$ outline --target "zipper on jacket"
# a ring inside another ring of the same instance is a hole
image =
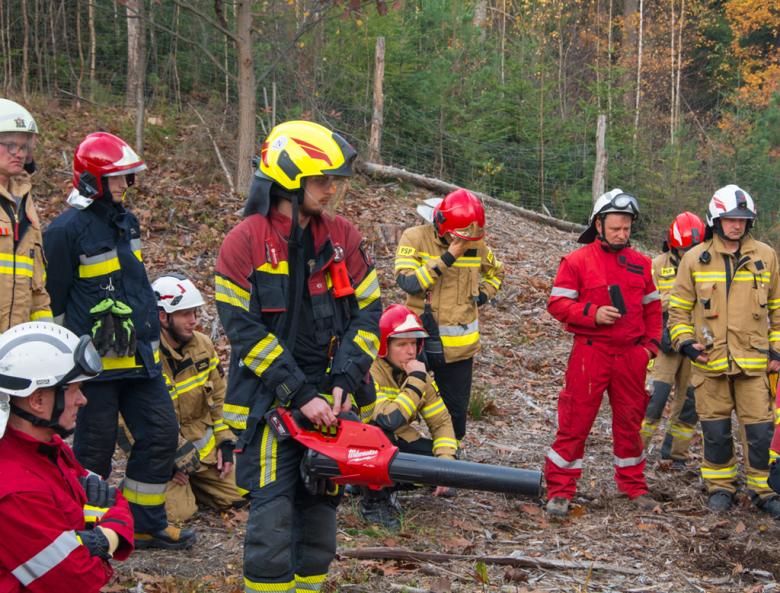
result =
[[[730,255],[723,254],[722,256],[724,260],[726,276],[726,300],[728,303],[728,297],[732,280],[732,273],[730,261]]]
[[[16,252],[19,240],[18,225],[18,220],[15,212],[9,207],[5,207],[5,200],[4,202],[4,208],[10,215],[14,223],[14,234],[12,254],[13,255],[12,282],[11,302],[8,321],[9,329],[14,324],[12,323],[15,298],[16,272]]]

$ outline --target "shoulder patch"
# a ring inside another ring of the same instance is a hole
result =
[[[676,272],[675,268],[671,267],[669,268],[662,268],[661,273],[662,276],[671,276],[676,274]]]
[[[406,246],[400,246],[397,253],[400,256],[410,256],[414,255],[416,251],[414,248]]]

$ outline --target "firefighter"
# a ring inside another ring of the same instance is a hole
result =
[[[377,395],[371,422],[383,429],[391,442],[403,452],[455,460],[458,450],[451,418],[424,363],[420,359],[426,333],[418,316],[402,305],[396,304],[387,308],[380,319],[381,338],[378,356],[370,368]],[[366,520],[383,525],[391,529],[399,529],[400,525],[389,487],[376,492],[363,486],[363,499],[361,503],[361,514]],[[424,420],[433,438],[424,438],[411,424],[420,418]],[[453,494],[452,489],[438,486],[433,492],[434,496],[449,496]]]
[[[676,353],[672,347],[671,337],[667,325],[669,300],[680,261],[688,250],[702,242],[705,231],[704,224],[698,216],[689,212],[684,212],[676,217],[670,226],[669,234],[662,247],[664,253],[653,260],[653,280],[659,291],[663,310],[663,330],[659,356],[651,363],[651,374],[653,381],[653,392],[640,432],[646,453],[654,434],[659,425],[673,385],[675,389],[675,397],[661,449],[661,459],[672,461],[671,470],[686,470],[690,444],[698,422],[691,376],[691,365],[689,359]]]
[[[717,190],[708,205],[705,242],[689,251],[682,260],[670,299],[669,326],[674,348],[692,360],[696,408],[701,424],[703,439],[703,457],[701,472],[709,491],[709,508],[718,511],[730,510],[737,488],[737,460],[734,453],[731,416],[735,409],[741,429],[748,490],[752,501],[761,511],[775,518],[780,518],[780,502],[767,483],[769,472],[769,451],[774,431],[774,418],[768,373],[780,369],[780,356],[775,348],[780,340],[780,281],[777,276],[778,260],[775,250],[753,238],[750,230],[756,218],[756,207],[750,195],[735,184]]]
[[[136,173],[146,168],[143,162],[124,141],[108,133],[98,132],[87,136],[77,148],[74,158],[73,189],[68,198],[71,208],[56,216],[44,234],[44,249],[49,258],[47,288],[52,298],[52,310],[56,321],[78,334],[91,334],[105,369],[101,376],[83,387],[87,402],[80,410],[73,448],[77,459],[86,468],[107,479],[111,472],[120,411],[136,439],[126,471],[123,493],[128,500],[135,520],[135,548],[159,547],[181,549],[195,542],[193,531],[180,531],[168,524],[165,511],[165,497],[176,450],[178,429],[174,407],[166,386],[159,358],[159,325],[156,301],[141,256],[141,232],[138,218],[123,206],[125,194],[134,183]]]
[[[504,268],[484,241],[485,213],[480,200],[464,189],[459,189],[440,200],[428,200],[433,209],[417,210],[428,214],[432,224],[409,228],[402,234],[395,260],[395,280],[407,295],[406,306],[420,316],[429,337],[425,342],[425,353],[442,397],[451,416],[456,438],[459,442],[465,435],[472,378],[473,357],[480,350],[478,309],[497,294],[504,276]]]
[[[662,316],[660,297],[652,281],[651,260],[630,247],[631,227],[640,214],[637,198],[615,189],[599,197],[594,205],[589,226],[577,241],[587,245],[563,257],[559,267],[548,305],[549,312],[566,326],[566,330],[574,334],[574,342],[566,374],[566,383],[558,398],[558,433],[546,457],[545,476],[548,492],[547,512],[554,515],[565,515],[576,490],[576,481],[581,475],[585,443],[597,415],[606,389],[611,404],[615,477],[619,491],[625,492],[639,510],[652,511],[658,504],[648,496],[644,476],[645,454],[639,432],[648,401],[644,387],[647,363],[657,355],[660,344]]]
[[[52,323],[28,322],[13,327],[0,338],[0,534],[0,592],[23,592],[96,593],[109,582],[114,573],[108,559],[125,560],[133,550],[133,519],[125,497],[97,476],[84,470],[63,440],[74,431],[77,410],[87,403],[80,389],[82,382],[95,377],[102,369],[101,361],[87,335],[79,338],[71,332]]]
[[[273,407],[297,408],[313,423],[331,431],[337,424],[336,415],[358,403],[360,417],[367,423],[373,410],[373,384],[368,384],[368,372],[379,347],[380,290],[376,271],[357,228],[333,212],[347,190],[356,151],[337,134],[313,122],[289,121],[274,128],[263,146],[241,223],[228,233],[217,260],[216,295],[218,311],[232,350],[223,417],[238,437],[236,448],[236,481],[240,492],[251,500],[244,549],[244,576],[247,591],[320,591],[336,549],[336,509],[343,494],[333,486],[324,494],[313,494],[321,485],[305,484],[299,469],[305,450],[292,439],[279,440],[262,417]]]
[[[32,197],[30,176],[35,170],[34,149],[38,131],[37,125],[30,113],[18,104],[6,99],[0,99],[0,293],[0,333],[18,324],[29,321],[52,321],[49,297],[45,285],[45,259],[43,251],[40,223]]]
[[[223,420],[222,411],[227,381],[218,356],[210,339],[195,329],[198,308],[205,304],[200,292],[192,282],[183,275],[168,273],[158,278],[152,285],[158,304],[161,329],[161,358],[166,381],[174,404],[179,425],[179,441],[173,478],[168,484],[165,506],[169,521],[186,521],[198,511],[197,502],[218,510],[243,506],[247,503],[237,491],[233,469],[233,450],[235,446],[235,437]],[[128,435],[125,444],[129,453],[132,435]],[[123,433],[120,429],[119,438],[121,447]]]

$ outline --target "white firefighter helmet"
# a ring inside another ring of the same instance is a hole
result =
[[[199,307],[205,304],[201,294],[194,284],[182,274],[168,273],[158,278],[152,285],[157,301],[158,308],[162,308],[167,313]]]
[[[4,432],[10,410],[9,396],[28,397],[38,389],[58,388],[67,384],[91,379],[103,370],[102,362],[88,335],[80,337],[65,328],[51,323],[29,322],[12,327],[0,337],[0,437]],[[62,412],[55,407],[51,420],[43,420],[41,425],[55,427]]]
[[[38,132],[37,124],[31,114],[22,106],[7,99],[0,99],[0,141],[5,145],[7,150],[15,155],[20,147],[26,147],[24,169],[29,173],[35,172],[34,153],[35,142]]]
[[[586,244],[591,243],[597,238],[597,234],[595,222],[600,217],[604,216],[609,213],[619,213],[631,215],[634,221],[638,218],[640,211],[638,201],[635,197],[622,191],[622,189],[616,188],[604,194],[598,198],[593,207],[589,220],[589,226],[579,237],[578,242]]]
[[[728,185],[717,190],[711,199],[708,206],[706,217],[707,226],[714,227],[714,221],[719,218],[746,218],[752,221],[757,217],[755,204],[751,196],[745,191],[736,185]],[[752,224],[748,222],[748,230]]]

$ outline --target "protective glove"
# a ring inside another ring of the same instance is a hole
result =
[[[111,312],[114,303],[113,299],[105,299],[91,309],[90,313],[95,321],[92,330],[92,341],[101,358],[105,356],[113,345],[115,341],[114,334],[114,321]]]
[[[179,435],[179,447],[175,455],[174,464],[174,475],[177,470],[186,475],[193,475],[199,470],[201,465],[198,451],[194,444]]]
[[[132,310],[129,306],[119,301],[115,301],[111,309],[111,313],[114,323],[115,343],[114,347],[116,352],[119,357],[131,357],[135,356],[137,342],[136,331],[133,323],[130,317]]]
[[[108,482],[103,480],[98,476],[94,474],[90,474],[87,476],[78,477],[78,481],[86,493],[87,501],[84,507],[85,522],[87,529],[92,529],[101,522],[100,521],[106,512],[116,504],[116,488],[109,486]]]
[[[226,463],[234,463],[234,456],[233,452],[235,448],[235,443],[231,440],[224,440],[219,444],[219,449],[222,453],[222,459],[223,465]]]
[[[674,351],[672,344],[672,341],[669,328],[664,326],[662,333],[662,337],[660,347],[661,352],[666,354],[670,353]]]
[[[303,456],[300,466],[300,473],[303,479],[305,487],[309,493],[315,496],[336,496],[339,492],[339,485],[335,484],[331,479],[323,477],[315,477],[310,474],[307,467],[309,463],[309,457],[318,455],[311,450],[308,450],[306,455]]]
[[[770,474],[767,481],[770,488],[776,492],[776,493],[780,493],[780,465],[777,461],[770,464]]]

